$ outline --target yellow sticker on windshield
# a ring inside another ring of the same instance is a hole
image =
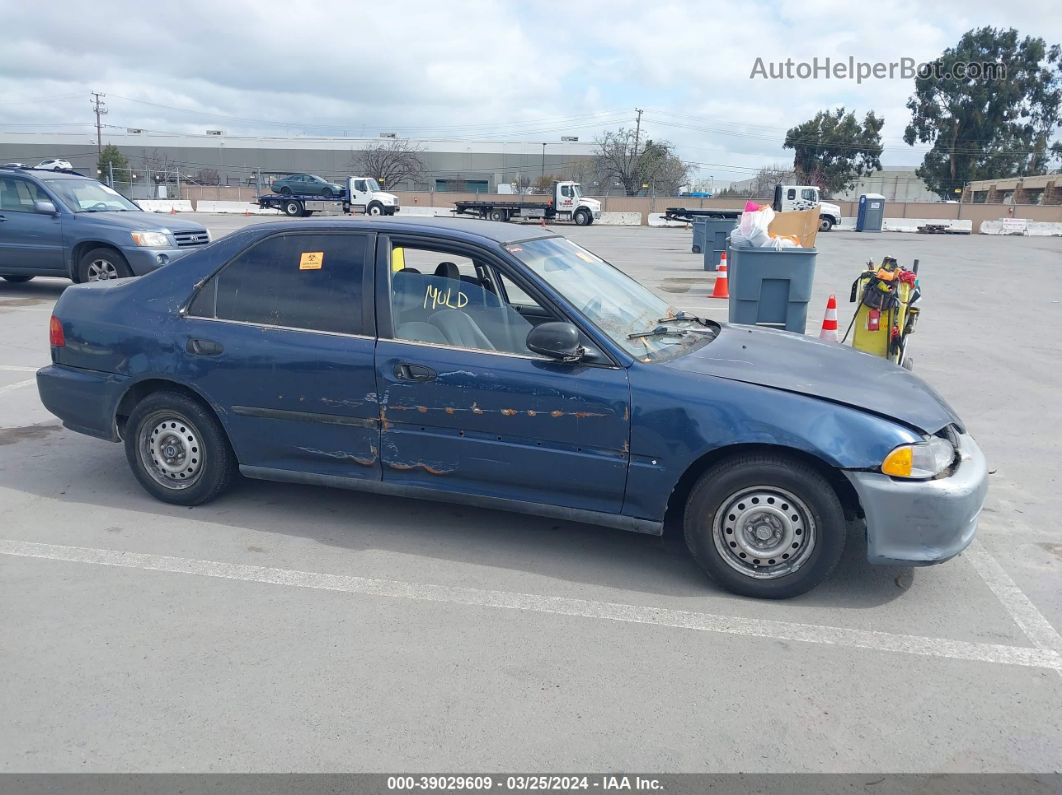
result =
[[[576,256],[582,260],[588,263],[593,263],[596,261],[594,257],[585,252],[581,251],[575,251]]]
[[[322,268],[323,264],[323,252],[302,252],[300,257],[299,270],[318,270]]]

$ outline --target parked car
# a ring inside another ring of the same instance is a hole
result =
[[[0,167],[7,168],[26,168],[25,164],[14,162],[10,163],[7,163]]]
[[[69,161],[61,159],[46,159],[37,164],[34,168],[49,170],[72,170],[73,166]]]
[[[341,185],[329,182],[318,176],[309,174],[292,174],[273,181],[272,188],[274,192],[286,195],[318,195],[330,198],[337,198],[341,196],[344,190]]]
[[[144,212],[135,204],[108,186],[84,176],[0,168],[0,276],[10,282],[25,282],[37,276],[63,276],[79,282],[113,279],[148,273],[208,243],[210,234],[202,225],[186,220]]]
[[[314,220],[249,226],[139,280],[71,287],[58,299],[51,322],[52,364],[37,373],[42,403],[73,430],[123,444],[134,475],[148,492],[164,502],[196,506],[222,494],[236,475],[494,507],[660,535],[667,519],[681,525],[694,558],[721,585],[743,595],[778,598],[802,593],[826,578],[841,557],[848,517],[865,516],[870,560],[919,566],[948,560],[970,543],[986,491],[986,461],[958,416],[935,391],[905,369],[846,347],[792,333],[716,323],[682,313],[592,253],[547,230],[463,219],[378,219],[360,221]]]

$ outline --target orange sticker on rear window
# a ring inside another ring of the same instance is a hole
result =
[[[300,257],[299,270],[314,270],[321,269],[323,265],[323,252],[302,252]]]

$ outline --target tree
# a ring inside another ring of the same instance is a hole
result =
[[[395,138],[372,146],[354,156],[351,161],[351,167],[364,176],[373,177],[385,188],[394,189],[407,180],[416,183],[421,178],[425,170],[425,166],[419,155],[423,151],[420,146],[412,144],[408,141]]]
[[[782,147],[794,150],[793,167],[801,184],[817,185],[828,195],[851,187],[857,178],[881,169],[880,156],[883,150],[880,133],[885,120],[872,112],[867,113],[861,125],[853,111],[846,112],[843,106],[833,111],[827,110],[820,111],[811,119],[788,130]]]
[[[112,173],[115,181],[129,181],[129,164],[127,159],[114,144],[108,144],[100,151],[97,167],[101,180],[106,182],[110,180]]]
[[[595,167],[606,183],[619,182],[628,196],[638,195],[644,185],[655,185],[657,192],[673,193],[688,180],[689,167],[676,156],[672,145],[665,141],[655,142],[649,139],[640,142],[636,130],[621,128],[615,131],[607,131],[596,140]]]
[[[1048,47],[1042,38],[1019,38],[1017,30],[985,27],[966,32],[955,47],[947,49],[915,78],[915,91],[906,104],[913,114],[903,136],[907,144],[933,143],[916,172],[940,198],[954,198],[969,180],[1046,173],[1053,158],[1062,157],[1062,145],[1049,142],[1059,124],[1062,101],[1062,49],[1058,44]]]
[[[196,173],[193,180],[196,184],[210,186],[216,186],[221,185],[221,178],[218,170],[209,168],[200,168]]]
[[[548,174],[534,178],[532,185],[536,193],[551,194],[553,190],[553,183],[562,179],[562,177],[555,175]]]

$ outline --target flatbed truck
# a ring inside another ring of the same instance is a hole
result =
[[[354,214],[362,213],[375,216],[384,215],[393,215],[401,210],[398,196],[383,191],[375,179],[366,177],[348,177],[342,194],[338,197],[326,198],[318,195],[270,194],[258,196],[256,202],[259,207],[281,210],[284,214],[294,217],[304,217],[316,214],[327,215]]]
[[[581,195],[579,183],[571,181],[553,182],[551,199],[541,196],[529,196],[525,198],[455,201],[455,214],[468,215],[501,222],[520,220],[570,221],[578,225],[589,225],[601,218],[601,205],[599,201]]]

